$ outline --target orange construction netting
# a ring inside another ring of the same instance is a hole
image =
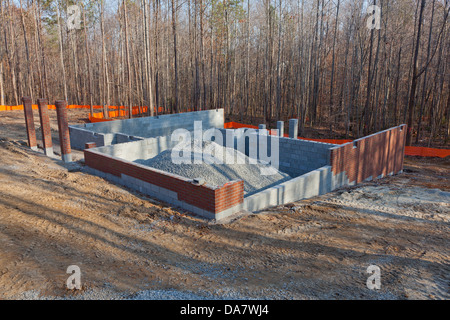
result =
[[[405,155],[412,156],[431,157],[435,157],[444,158],[450,155],[450,149],[440,149],[423,147],[419,147],[405,146]],[[298,139],[307,140],[321,142],[335,144],[343,144],[354,141],[353,140],[335,139],[318,139],[300,138]],[[248,125],[235,122],[229,122],[224,125],[224,129],[230,129],[249,128],[258,129],[257,126]],[[288,137],[290,135],[284,134],[285,137]]]
[[[23,105],[12,106],[8,106],[0,105],[0,111],[6,111],[23,110]],[[70,109],[88,109],[91,107],[88,105],[68,105],[67,108]],[[33,111],[34,110],[38,110],[38,105],[34,104],[32,106]],[[55,105],[48,105],[48,108],[51,109],[55,110],[56,109]],[[103,108],[103,106],[93,106],[94,109],[99,109]],[[109,107],[112,108],[118,108],[116,107]]]
[[[93,113],[92,117],[89,113],[89,118],[90,122],[98,122],[111,121],[115,120],[112,118],[122,117],[126,117],[129,113],[128,108],[122,107],[120,107],[120,109],[116,111],[109,111],[108,113],[109,119],[105,119],[104,117],[104,113],[103,112]],[[146,114],[148,110],[148,107],[133,107],[132,111],[132,115]],[[163,106],[158,108],[158,113],[162,113],[164,110]],[[111,109],[117,109],[117,107],[108,107]],[[156,106],[154,110],[156,113]]]
[[[115,106],[108,106],[108,110],[109,119],[104,119],[104,113],[100,112],[89,114],[89,119],[91,122],[95,122],[112,121],[112,118],[128,116],[128,107],[122,106],[119,107]],[[0,111],[6,111],[23,110],[23,105],[11,106],[6,106],[0,105]],[[137,115],[146,113],[148,109],[146,106],[142,107],[136,106],[132,108],[132,114]],[[68,105],[67,108],[70,109],[90,109],[90,105]],[[92,109],[102,109],[105,107],[98,105],[94,105]],[[54,110],[56,109],[55,105],[48,105],[48,109]],[[34,104],[32,106],[32,110],[38,110],[38,105]],[[157,112],[161,113],[164,111],[164,107],[159,107]],[[156,113],[156,106],[155,111]]]

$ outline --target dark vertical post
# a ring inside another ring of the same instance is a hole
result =
[[[70,137],[68,125],[67,102],[63,100],[59,100],[55,102],[56,109],[60,141],[62,161],[67,162],[72,162],[72,158],[70,141]]]
[[[23,97],[22,99],[24,111],[26,126],[28,142],[28,145],[32,150],[37,151],[37,145],[35,129],[34,123],[34,119],[32,107],[32,101],[30,97]]]
[[[45,99],[38,99],[38,104],[40,119],[42,135],[43,146],[45,154],[45,155],[49,156],[53,156],[53,150],[51,132],[50,122],[48,113],[48,109],[47,100]]]

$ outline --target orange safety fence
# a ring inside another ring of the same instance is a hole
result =
[[[224,124],[224,128],[227,129],[234,129],[247,128],[258,129],[258,126],[255,126],[243,124],[235,122],[228,122]]]
[[[0,111],[8,111],[23,110],[23,105],[12,106],[0,105]],[[90,109],[90,105],[68,105],[67,108],[70,109]],[[108,109],[124,109],[128,110],[128,107],[122,106],[118,107],[116,106],[108,106]],[[93,105],[93,109],[103,109],[103,106],[99,105]],[[32,106],[33,110],[38,110],[38,106],[37,104],[33,104]],[[55,105],[48,105],[48,108],[51,109],[55,110],[56,109]],[[159,107],[160,112],[164,111],[163,107]],[[135,108],[139,108],[140,107],[137,106],[133,107],[133,114]],[[148,107],[141,107],[146,109]]]
[[[435,157],[444,158],[448,156],[450,156],[450,149],[438,149],[434,148],[420,147],[406,146],[405,154],[411,156],[431,157]]]
[[[89,118],[90,122],[98,122],[111,121],[115,120],[112,118],[120,117],[124,117],[128,116],[129,112],[128,107],[124,107],[122,106],[116,111],[109,111],[108,114],[109,118],[107,119],[104,118],[104,114],[103,112],[93,113],[92,117],[89,113]],[[145,106],[141,107],[136,106],[132,108],[132,115],[137,115],[147,113],[148,109],[149,108]],[[164,110],[163,106],[158,108],[158,113],[162,113]],[[117,107],[108,107],[113,109],[117,109]],[[156,106],[154,109],[155,113],[156,111]]]
[[[412,156],[431,157],[435,157],[444,158],[450,155],[450,149],[439,149],[433,148],[421,147],[405,146],[405,155]],[[319,139],[301,138],[297,138],[299,139],[320,142],[335,144],[343,144],[354,141],[353,140],[337,139]],[[235,122],[229,122],[224,125],[224,129],[232,129],[247,128],[258,129],[258,127],[250,125],[242,124]],[[285,137],[289,137],[289,135],[284,134]]]
[[[116,119],[112,119],[116,117],[128,116],[128,107],[127,109],[118,111],[110,111],[109,114],[109,119],[105,119],[104,116],[103,112],[98,113],[94,113],[93,116],[89,116],[89,120],[92,122],[97,122],[112,121]],[[147,113],[148,108],[146,107],[142,107],[143,109],[142,113],[139,112],[139,107],[133,107],[133,109],[132,114],[135,115]],[[163,114],[165,109],[163,108],[165,107],[159,107],[158,110],[158,114]],[[188,109],[184,111],[180,111],[179,113],[189,112],[196,111],[192,109]],[[154,112],[156,113],[156,108],[155,106]],[[116,107],[109,107],[112,108],[118,108]],[[120,109],[124,108],[126,107],[120,107],[122,108]]]
[[[8,106],[0,105],[0,111],[8,111],[23,110],[23,105],[12,106]],[[91,105],[68,105],[67,108],[70,109],[89,109]],[[33,103],[32,108],[34,110],[38,110],[38,105]],[[103,107],[104,106],[99,106],[95,105],[94,104],[93,109],[102,109]],[[54,110],[56,109],[55,105],[48,105],[48,109],[52,109]],[[109,108],[118,108],[113,106],[112,106]]]
[[[95,122],[112,121],[112,118],[128,116],[128,107],[122,106],[108,106],[108,111],[109,119],[104,119],[104,113],[100,112],[89,114],[89,119],[91,122]],[[0,105],[0,111],[8,111],[23,110],[23,105],[11,106],[6,106]],[[140,110],[142,110],[142,113],[146,113],[149,107],[143,106],[144,107],[134,106],[131,114],[136,115],[141,114]],[[68,105],[67,108],[70,109],[90,109],[90,105]],[[102,109],[105,107],[98,105],[94,105],[93,109]],[[56,110],[55,105],[48,105],[48,109],[52,110]],[[34,104],[32,106],[32,110],[38,110],[38,105]],[[164,107],[159,107],[157,112],[161,113],[164,111]],[[156,106],[155,111],[156,113]]]

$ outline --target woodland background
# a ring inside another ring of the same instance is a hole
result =
[[[407,144],[448,147],[450,128],[450,71],[449,0],[221,0],[106,0],[90,1],[56,0],[0,0],[0,105],[20,105],[22,96],[48,99],[51,104],[58,99],[66,99],[70,104],[127,106],[159,106],[170,112],[224,108],[228,117],[236,121],[273,125],[274,121],[299,118],[299,135],[303,134],[306,128],[322,128],[330,137],[359,137],[403,123],[410,127]],[[367,7],[374,4],[381,8],[381,29],[369,29]],[[70,29],[74,16],[80,18],[80,28]],[[67,9],[74,4],[80,8],[79,15]]]

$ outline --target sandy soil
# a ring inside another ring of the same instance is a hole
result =
[[[450,269],[449,229],[450,215],[450,160],[407,158],[404,174],[344,189],[322,196],[247,216],[228,224],[219,224],[204,220],[86,173],[81,163],[70,166],[30,151],[25,145],[26,135],[22,111],[0,113],[0,299],[57,297],[74,298],[153,298],[152,292],[163,293],[162,298],[196,298],[204,296],[216,298],[317,299],[449,299]],[[82,273],[82,291],[66,290],[67,271],[69,265],[79,265]],[[369,290],[366,285],[368,266],[374,264],[381,268],[381,290]],[[82,110],[70,110],[70,123],[82,122],[88,113]],[[54,141],[57,140],[57,126],[54,120]],[[82,153],[76,153],[75,159],[82,159]],[[176,295],[185,291],[188,295]]]

